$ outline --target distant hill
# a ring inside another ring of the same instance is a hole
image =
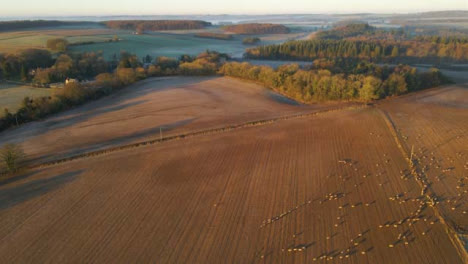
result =
[[[201,29],[212,25],[210,24],[212,23],[199,20],[114,20],[112,21],[107,21],[103,23],[110,28],[118,29],[135,30],[140,32],[147,31],[175,30],[180,30]]]
[[[411,19],[420,18],[443,18],[464,17],[468,17],[468,11],[457,10],[454,10],[450,11],[434,11],[428,12],[416,13],[400,15],[396,15],[395,17],[406,18],[413,18]]]
[[[248,24],[244,24],[232,25],[223,27],[223,30],[239,34],[274,34],[282,34],[289,33],[290,31],[286,26],[278,24],[270,24],[254,23],[250,23]]]

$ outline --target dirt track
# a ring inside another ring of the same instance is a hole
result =
[[[421,189],[380,112],[371,108],[336,111],[309,117],[292,119],[215,134],[206,135],[102,155],[35,170],[0,184],[0,262],[124,262],[193,263],[309,263],[314,261],[332,263],[464,263],[466,255],[460,251],[421,193]],[[412,135],[427,128],[425,142],[430,145],[439,144],[437,156],[449,153],[455,161],[455,154],[461,151],[464,157],[465,138],[439,142],[467,129],[463,120],[468,112],[463,108],[454,106],[452,93],[464,94],[464,90],[445,88],[385,102],[377,106],[388,114],[403,137],[409,135],[404,147],[412,145]],[[280,110],[285,115],[306,107],[284,105],[265,99],[264,90],[260,89],[241,102],[244,108],[222,102],[232,108],[213,109],[220,112],[218,118],[200,114],[200,123],[176,129],[174,133],[202,127],[206,124],[217,125],[246,120],[241,114],[274,117]],[[145,95],[162,103],[179,104],[153,89]],[[455,191],[452,180],[444,180],[447,184],[433,185],[434,191],[447,193]],[[113,113],[108,130],[120,125],[116,118],[132,111]],[[448,172],[447,179],[454,179],[463,173],[456,162],[455,170]],[[463,221],[456,213],[444,215],[462,225]],[[191,94],[185,84],[179,89],[167,89]],[[220,99],[212,96],[204,101],[212,104]],[[239,100],[246,95],[232,92],[235,99]],[[106,124],[100,119],[94,130]],[[422,160],[421,154],[416,146],[415,156]],[[231,82],[242,83],[228,78],[229,87],[234,87]],[[212,80],[206,80],[201,87],[209,86]],[[148,103],[145,108],[155,107]],[[440,209],[447,207],[441,202]]]

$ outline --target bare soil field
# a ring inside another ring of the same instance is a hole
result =
[[[97,156],[29,172],[0,185],[0,262],[124,262],[193,263],[310,263],[314,261],[332,263],[464,263],[465,259],[428,202],[421,194],[421,190],[384,119],[378,109],[370,108],[330,112],[311,117],[286,120],[229,132],[191,138]]]
[[[388,103],[384,103],[380,106],[387,112],[397,128],[408,153],[413,147],[414,157],[422,173],[423,177],[427,178],[428,189],[439,201],[438,207],[447,220],[449,224],[461,234],[468,235],[468,96],[468,84],[457,84],[445,88],[432,90],[395,99]]]
[[[337,105],[328,105],[308,106],[300,105],[273,93],[261,86],[229,78],[177,77],[149,79],[127,88],[101,100],[96,101],[39,122],[34,122],[0,133],[0,145],[10,142],[20,143],[30,160],[43,161],[56,159],[109,147],[160,137],[160,131],[165,136],[179,134],[216,127],[220,127],[261,119],[273,118],[289,114],[307,112],[333,107]]]
[[[34,122],[0,134],[0,143],[17,142],[24,148],[32,165],[100,150],[115,150],[30,170],[11,178],[0,179],[0,263],[63,262],[87,262],[232,263],[467,263],[468,257],[456,234],[466,234],[467,220],[468,122],[468,90],[464,83],[424,91],[378,102],[373,106],[351,109],[352,104],[336,104],[304,106],[272,93],[259,85],[225,77],[166,77],[145,80],[110,96],[39,122]],[[160,130],[163,137],[196,134],[150,145],[120,150],[116,147],[160,138]],[[211,134],[195,133],[215,129]],[[237,129],[223,129],[238,124]]]

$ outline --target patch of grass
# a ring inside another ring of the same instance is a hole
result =
[[[65,30],[60,29],[56,30],[28,31],[7,32],[0,33],[0,53],[8,53],[23,49],[31,48],[46,49],[47,40],[55,38],[65,38],[70,44],[81,42],[102,42],[111,40],[113,36],[110,31],[104,31],[100,32],[95,30]],[[110,34],[101,34],[105,32]]]
[[[47,96],[51,95],[55,89],[45,88],[36,88],[31,86],[10,84],[4,83],[0,83],[0,105],[1,107],[0,112],[0,116],[3,116],[3,109],[8,107],[9,112],[12,113],[16,112],[25,96],[31,98]]]
[[[118,57],[119,53],[124,50],[130,53],[136,54],[141,57],[148,54],[152,56],[158,56],[177,57],[184,54],[196,55],[208,49],[222,52],[233,53],[242,53],[244,49],[241,43],[233,42],[228,44],[223,40],[197,38],[193,36],[184,35],[166,34],[130,35],[132,34],[118,34],[122,41],[110,43],[99,43],[87,45],[83,45],[70,47],[70,50],[74,52],[80,52],[103,51],[104,57],[110,59],[115,53]]]
[[[141,57],[149,54],[154,57],[163,56],[176,58],[183,54],[195,55],[207,50],[214,50],[222,53],[226,53],[232,56],[241,57],[245,50],[245,46],[242,43],[243,36],[233,36],[233,41],[200,38],[196,37],[192,34],[178,34],[156,33],[141,35],[134,35],[128,34],[118,34],[121,41],[117,42],[101,43],[73,46],[69,50],[73,52],[92,52],[102,51],[105,59],[111,59],[114,54],[118,55],[123,50]],[[272,39],[266,39],[263,44],[280,43],[295,35],[291,34],[285,34]],[[99,37],[106,37],[111,38],[113,35],[103,35]]]

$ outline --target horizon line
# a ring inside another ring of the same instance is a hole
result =
[[[0,18],[9,18],[20,17],[24,18],[29,17],[43,18],[50,17],[107,17],[118,16],[122,17],[129,16],[129,17],[134,16],[263,16],[286,15],[360,15],[375,14],[382,15],[405,14],[417,14],[435,12],[468,12],[468,9],[458,10],[450,9],[442,10],[411,11],[378,12],[342,12],[338,11],[334,12],[301,13],[297,12],[273,13],[172,13],[150,14],[106,14],[60,14],[38,15],[32,14],[4,15],[0,15]]]

